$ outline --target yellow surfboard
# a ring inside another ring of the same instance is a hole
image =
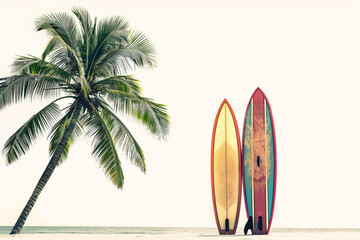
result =
[[[220,106],[215,119],[212,138],[211,159],[211,174],[212,194],[215,217],[219,233],[222,234],[235,234],[239,217],[241,197],[241,148],[238,128],[235,116],[231,107],[227,100],[225,98]]]

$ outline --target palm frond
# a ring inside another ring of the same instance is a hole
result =
[[[4,146],[3,153],[5,154],[8,165],[15,161],[28,150],[34,140],[41,136],[43,132],[51,127],[60,115],[60,111],[59,107],[56,103],[52,102],[30,118],[27,122],[20,127],[7,141]]]
[[[95,65],[99,63],[99,59],[103,58],[104,53],[106,53],[112,48],[116,45],[123,44],[127,42],[128,27],[129,27],[128,23],[124,19],[124,18],[119,16],[115,16],[99,21],[96,26],[96,29],[91,47],[89,51],[89,61],[90,63],[88,69],[87,77],[95,75],[94,74]]]
[[[62,118],[53,126],[49,135],[48,138],[50,138],[49,154],[52,156],[58,147],[59,144],[64,135],[65,131],[69,126],[71,120],[77,106],[73,104],[69,109],[63,118]],[[78,138],[83,132],[82,126],[80,123],[79,119],[78,119],[75,126],[73,131],[68,140],[64,150],[61,155],[59,161],[59,166],[67,158],[70,147],[76,138]]]
[[[50,37],[57,38],[62,41],[67,50],[73,55],[77,65],[78,69],[81,86],[85,96],[87,96],[90,90],[88,84],[88,83],[85,79],[85,71],[82,60],[79,46],[77,44],[79,39],[78,35],[75,21],[72,17],[65,13],[51,13],[53,14],[44,15],[36,20],[36,29],[39,31],[44,30],[52,36]]]
[[[26,75],[35,74],[47,76],[62,79],[69,83],[72,77],[73,77],[71,73],[66,69],[68,69],[67,65],[63,66],[56,65],[56,60],[55,63],[45,61],[39,58],[32,56],[18,56],[12,65],[12,71],[14,75]]]
[[[72,11],[77,18],[80,23],[81,27],[81,30],[83,34],[83,36],[89,37],[90,32],[91,34],[93,24],[89,13],[86,9],[78,7],[73,7]]]
[[[49,62],[50,62],[62,69],[70,74],[75,81],[77,81],[79,77],[79,70],[78,65],[76,59],[72,53],[66,48],[62,47],[63,48],[58,48],[53,51],[49,56]]]
[[[145,126],[153,135],[161,138],[165,138],[169,131],[170,125],[169,115],[167,113],[166,105],[155,103],[152,99],[146,98],[132,94],[127,94],[123,92],[109,89],[105,89],[104,92],[106,92],[105,98],[112,103],[116,111],[118,111],[123,114],[128,114],[136,119]]]
[[[155,52],[155,48],[154,46],[146,35],[140,32],[136,31],[132,31],[130,34],[129,39],[130,47],[129,45],[128,52],[129,56],[137,66],[147,66],[154,67],[156,64]]]
[[[111,130],[111,134],[113,137],[115,142],[119,147],[127,156],[129,160],[137,166],[144,172],[146,172],[145,158],[143,152],[141,148],[131,133],[122,121],[109,109],[106,106],[102,111],[102,117],[111,121],[113,126]]]
[[[141,95],[142,91],[141,87],[140,86],[140,81],[134,78],[133,76],[129,75],[116,75],[105,79],[99,80],[101,81],[96,82],[96,86],[100,91],[105,90],[110,90],[108,91],[114,90],[119,91],[125,93],[133,94],[137,96]]]
[[[169,132],[170,126],[170,119],[167,113],[167,109],[165,105],[154,102],[151,98],[140,97],[137,101],[134,101],[134,106],[132,110],[132,115],[136,118],[142,123],[149,129],[151,133],[161,138],[165,138]]]
[[[53,38],[57,38],[63,42],[66,46],[74,50],[77,50],[76,41],[77,37],[76,24],[73,18],[69,15],[65,13],[51,13],[51,14],[40,16],[35,22],[37,32],[38,31],[44,30]]]
[[[93,76],[106,76],[106,74],[111,73],[117,75],[121,75],[126,74],[130,71],[134,70],[135,66],[140,67],[148,66],[153,67],[156,65],[155,52],[154,46],[147,37],[143,34],[139,32],[134,31],[129,33],[127,41],[115,43],[96,61],[93,72]]]
[[[106,53],[101,57],[99,59],[95,65],[94,69],[92,73],[92,78],[93,76],[100,77],[108,77],[112,75],[124,75],[131,71],[135,69],[135,64],[131,58],[130,56],[133,52],[126,49],[113,48]]]
[[[89,13],[86,9],[75,7],[71,10],[77,18],[80,24],[81,28],[80,30],[81,34],[81,38],[79,38],[79,39],[80,44],[77,45],[82,46],[80,50],[85,69],[85,71],[87,71],[89,63],[89,56],[92,43],[93,34],[94,32],[92,20]]]
[[[97,158],[104,171],[106,176],[110,178],[113,183],[117,188],[123,188],[124,179],[123,172],[121,167],[121,163],[116,150],[114,139],[111,133],[114,127],[113,120],[105,116],[101,116],[96,109],[93,109],[93,114],[88,114],[84,124],[87,129],[87,134],[93,138],[93,149],[92,153],[95,158]]]
[[[60,38],[54,37],[52,38],[51,38],[42,54],[42,60],[45,61],[46,57],[53,51],[58,47],[62,45],[60,40],[58,39]]]
[[[42,99],[48,97],[56,97],[62,93],[61,84],[58,79],[43,76],[31,75],[18,75],[5,78],[5,83],[6,87],[3,87],[0,93],[0,109],[8,105],[19,102],[25,99]]]

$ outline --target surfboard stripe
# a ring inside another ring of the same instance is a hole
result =
[[[254,196],[254,167],[253,160],[252,162],[254,152],[253,145],[254,127],[254,123],[253,121],[254,117],[254,113],[253,108],[254,102],[252,98],[251,103],[252,103],[251,106],[252,106],[251,111],[251,153],[249,161],[251,162],[251,183],[252,183],[251,187],[252,191],[251,190],[252,196],[251,195],[252,201],[252,212],[251,216],[254,216]],[[254,217],[253,219],[253,226],[254,224]]]
[[[264,115],[265,119],[264,123],[265,127],[265,133],[264,131],[265,137],[265,164],[266,168],[267,168],[268,168],[269,160],[268,155],[268,151],[267,142],[268,144],[267,133],[267,113],[266,115],[267,107],[266,101],[264,98]],[[268,201],[269,203],[268,194],[268,170],[266,169],[265,174],[266,174],[265,182],[266,184],[266,192],[265,196],[266,200],[266,215],[265,219],[266,225],[266,230],[268,229],[268,225],[269,221],[268,216],[269,215],[268,210]]]
[[[243,142],[244,142],[243,146],[244,158],[244,167],[243,165],[244,170],[247,169],[244,172],[244,186],[245,198],[247,209],[248,216],[253,216],[253,212],[252,207],[253,204],[252,191],[253,180],[252,175],[252,99],[249,104],[249,106],[247,110],[246,121],[244,127],[244,137]]]
[[[254,105],[253,109],[254,113],[253,122],[253,167],[254,177],[253,175],[254,183],[254,207],[257,211],[254,211],[254,217],[255,227],[258,220],[259,222],[261,217],[262,230],[256,229],[255,232],[258,233],[266,233],[266,174],[265,175],[266,170],[265,139],[265,127],[264,104],[264,99],[260,91],[256,91],[253,97]]]

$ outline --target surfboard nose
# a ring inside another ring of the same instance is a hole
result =
[[[257,94],[261,94],[261,95],[265,96],[265,95],[261,88],[259,87],[257,87],[254,92],[253,95]]]

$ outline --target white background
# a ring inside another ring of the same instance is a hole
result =
[[[40,56],[47,41],[45,34],[34,31],[34,20],[43,14],[62,11],[70,13],[72,6],[85,6],[92,15],[100,18],[113,15],[123,15],[129,22],[131,27],[146,33],[156,47],[159,65],[155,70],[138,70],[135,76],[141,80],[145,95],[167,105],[171,116],[171,132],[166,141],[159,142],[148,134],[141,125],[128,121],[129,126],[145,152],[147,163],[147,174],[143,174],[121,155],[125,176],[124,190],[117,190],[104,175],[91,155],[90,141],[81,138],[71,149],[68,160],[55,171],[39,198],[25,225],[144,226],[215,227],[210,184],[210,151],[213,122],[220,103],[226,96],[235,111],[241,134],[246,105],[253,91],[259,86],[266,94],[273,110],[278,150],[278,182],[273,227],[360,227],[360,156],[359,152],[360,122],[359,94],[360,62],[360,7],[358,1],[331,0],[271,1],[212,1],[206,0],[164,1],[61,1],[35,0],[2,2],[0,9],[0,78],[10,75],[10,65],[16,56],[28,54]],[[29,197],[48,161],[48,143],[45,136],[37,141],[29,152],[14,164],[7,166],[3,154],[0,163],[0,225],[13,225]],[[37,102],[14,105],[0,111],[0,147],[29,118],[45,104]],[[242,202],[239,226],[243,227],[246,221],[246,213]]]

